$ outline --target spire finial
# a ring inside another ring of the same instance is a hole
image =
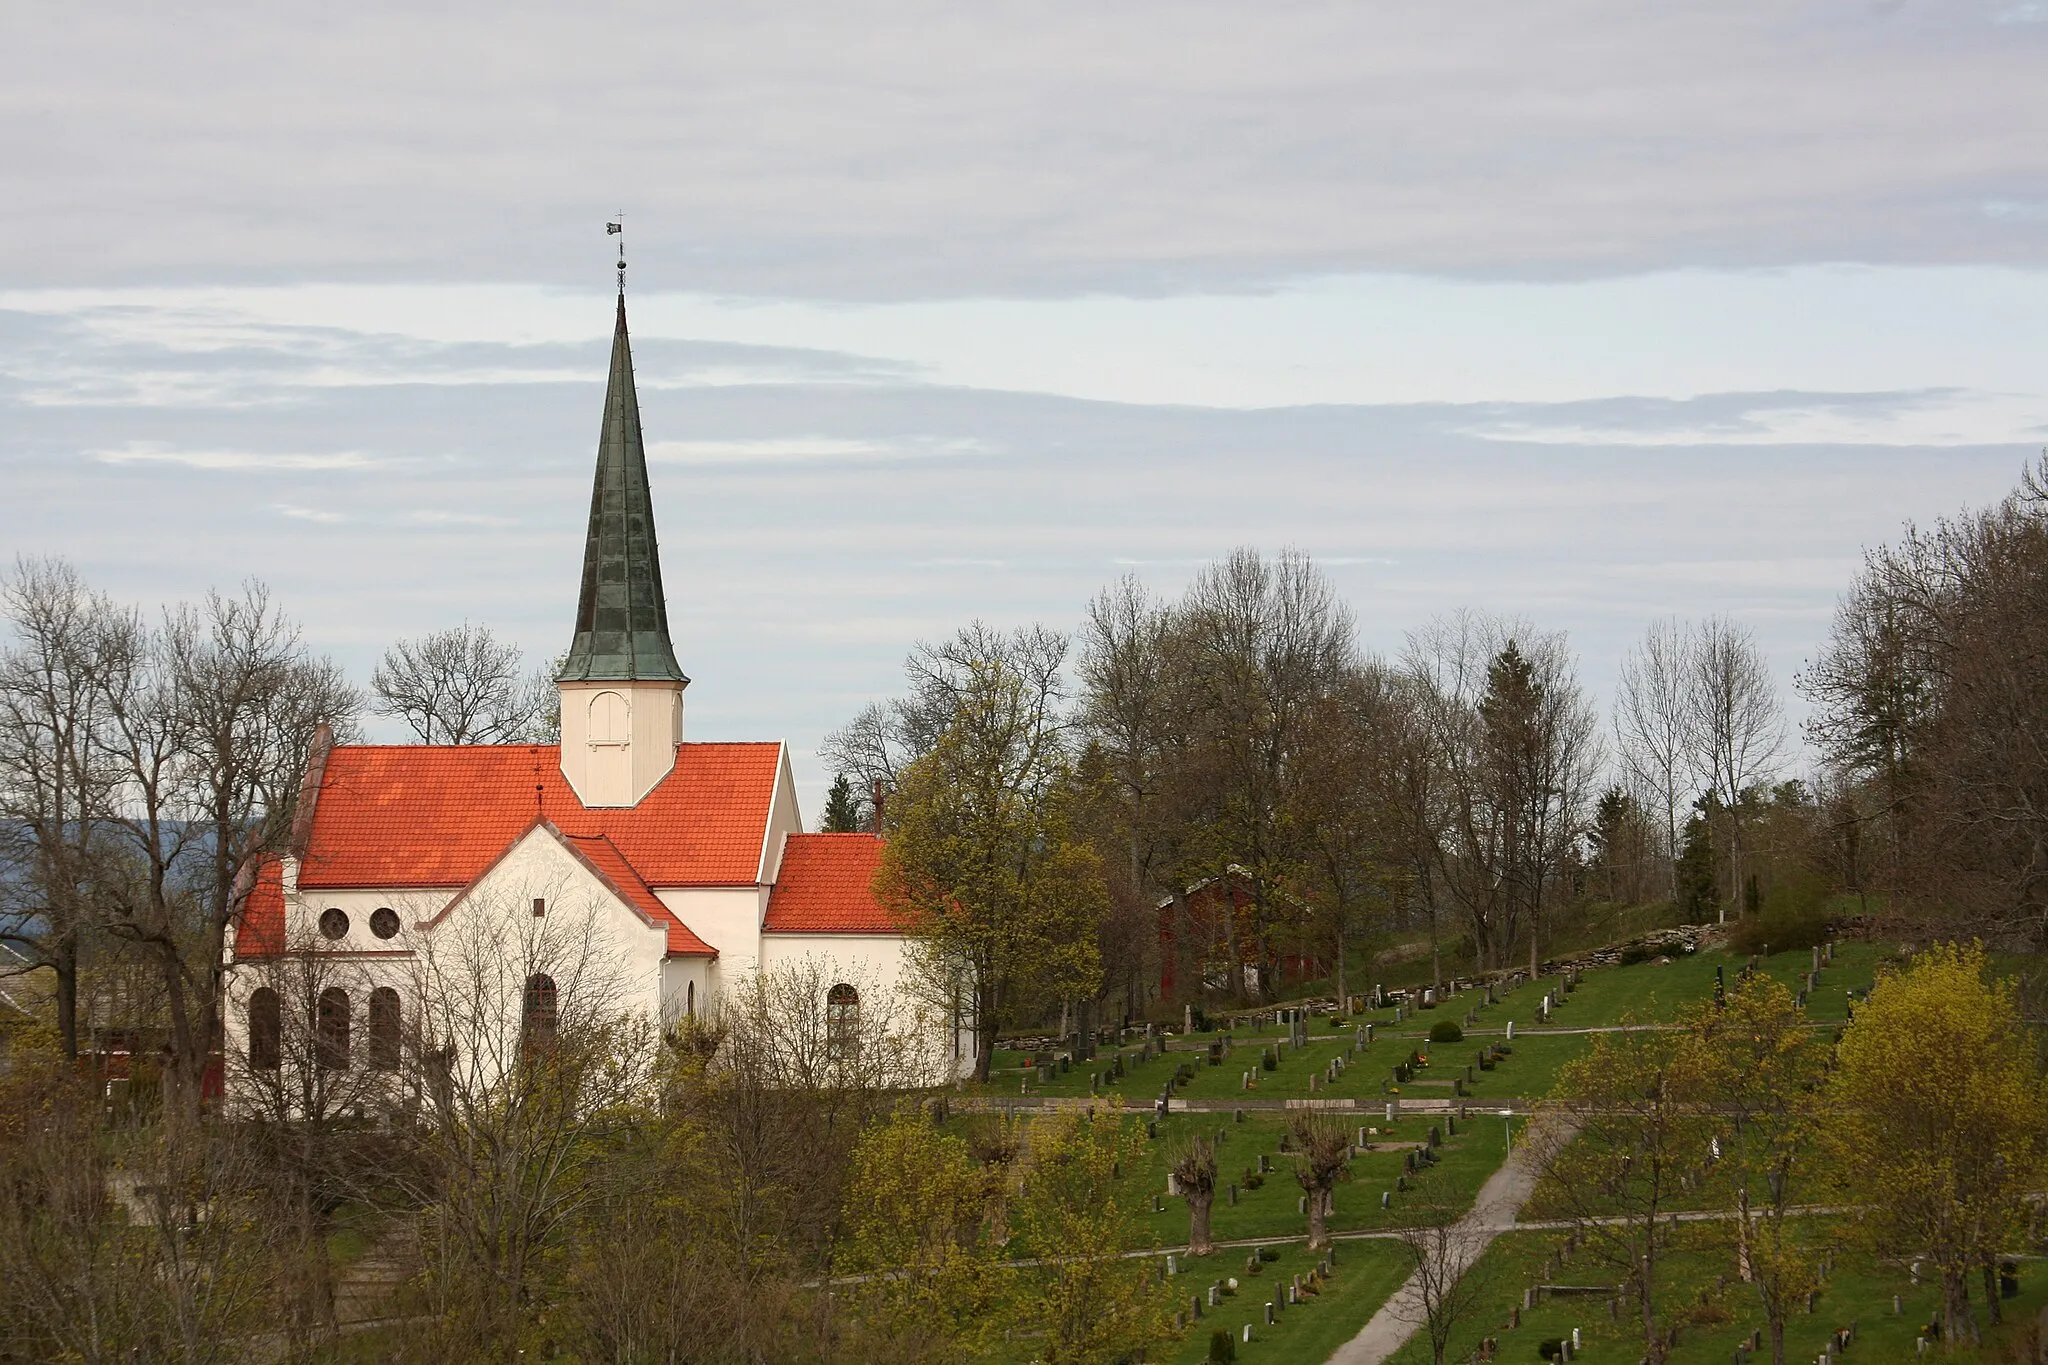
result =
[[[616,236],[620,238],[618,245],[619,256],[616,265],[619,294],[623,296],[626,262],[623,249],[623,212],[618,219],[607,223],[606,228],[608,236]]]

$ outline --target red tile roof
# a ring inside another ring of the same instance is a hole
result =
[[[787,837],[776,885],[772,890],[763,926],[764,931],[794,933],[869,933],[896,934],[903,931],[874,897],[872,885],[882,855],[882,841],[871,834],[797,834]]]
[[[243,906],[242,917],[235,936],[235,955],[238,960],[273,956],[283,951],[285,936],[285,913],[280,860],[265,857],[257,873],[256,879]]]
[[[600,835],[579,836],[564,834],[564,838],[570,847],[585,858],[614,890],[653,922],[666,926],[668,954],[717,956],[716,951],[697,936],[668,909],[607,837]]]
[[[759,862],[780,759],[779,744],[706,743],[681,745],[672,772],[634,808],[585,809],[561,774],[557,746],[337,746],[328,756],[300,867],[299,884],[307,888],[467,886],[542,814],[570,835],[604,836],[647,886],[748,886],[758,882]]]

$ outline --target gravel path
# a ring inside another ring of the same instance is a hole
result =
[[[1517,1214],[1532,1192],[1539,1172],[1534,1159],[1537,1149],[1526,1137],[1481,1188],[1470,1211],[1459,1223],[1455,1240],[1460,1256],[1460,1274],[1477,1260],[1497,1235],[1516,1226]],[[1412,1278],[1391,1297],[1356,1336],[1331,1355],[1328,1365],[1383,1365],[1421,1326],[1418,1280]]]

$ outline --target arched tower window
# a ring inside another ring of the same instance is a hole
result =
[[[860,1004],[857,989],[840,982],[829,989],[826,1005],[827,1041],[828,1058],[837,1061],[853,1060],[858,1051],[860,1026],[859,1014]]]
[[[348,992],[338,987],[328,987],[319,994],[316,1011],[316,1060],[319,1068],[331,1070],[347,1069],[350,1064],[350,1020],[351,1002]]]
[[[558,994],[556,984],[551,977],[544,974],[534,974],[526,980],[522,1010],[522,1043],[528,1051],[546,1050],[556,1040],[558,1025]]]
[[[379,1071],[396,1071],[400,1060],[402,1016],[398,991],[389,987],[378,987],[370,993],[368,1013],[369,1035],[368,1063],[371,1069]]]
[[[695,982],[688,982],[686,993],[686,1011],[689,1016],[694,1017],[696,1013],[695,1002]]]
[[[247,1009],[249,1066],[253,1069],[263,1071],[278,1071],[281,1061],[282,1012],[281,999],[276,991],[268,987],[258,987],[250,996]]]
[[[630,738],[630,704],[624,695],[615,691],[605,690],[593,696],[589,705],[589,742],[594,745],[626,745]]]

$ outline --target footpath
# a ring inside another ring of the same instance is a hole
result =
[[[1533,1192],[1539,1172],[1537,1154],[1544,1143],[1558,1141],[1561,1135],[1551,1131],[1539,1137],[1529,1133],[1480,1189],[1470,1212],[1458,1223],[1451,1239],[1457,1261],[1457,1273],[1462,1276],[1500,1233],[1515,1228],[1518,1213]],[[1421,1282],[1418,1274],[1397,1290],[1356,1336],[1330,1356],[1328,1365],[1383,1365],[1422,1325]],[[1545,1115],[1536,1122],[1555,1124],[1564,1120]]]

